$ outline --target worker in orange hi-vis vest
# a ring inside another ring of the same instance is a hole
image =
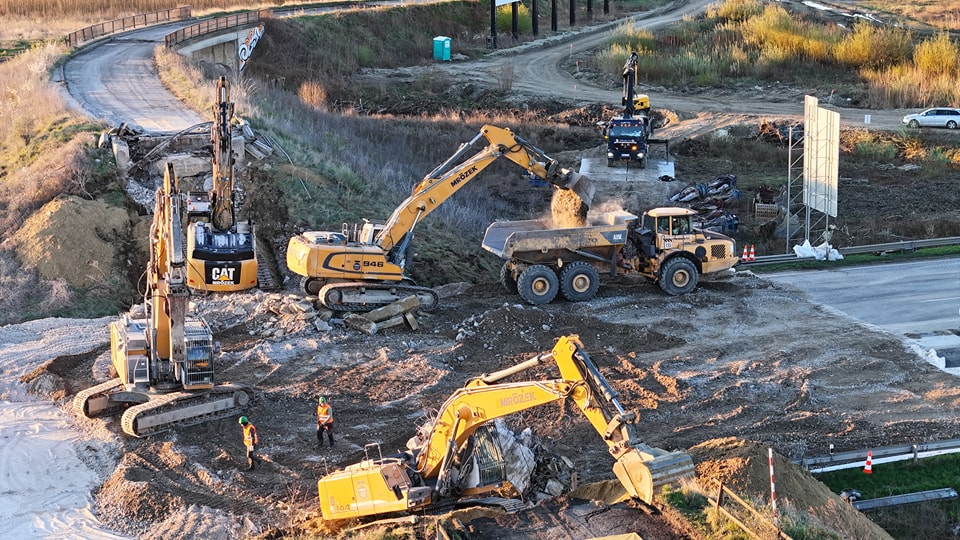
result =
[[[318,449],[323,446],[323,434],[326,433],[331,449],[334,445],[333,426],[333,414],[331,405],[327,401],[326,397],[320,396],[317,408],[317,429],[316,433]]]
[[[239,421],[242,428],[244,444],[247,451],[246,453],[248,462],[248,466],[247,470],[251,471],[255,469],[255,465],[261,464],[262,460],[255,455],[255,449],[258,442],[258,438],[256,428],[245,416],[240,416]]]

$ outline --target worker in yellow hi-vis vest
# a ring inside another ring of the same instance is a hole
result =
[[[316,431],[318,449],[323,446],[323,434],[326,433],[331,449],[334,445],[333,426],[333,414],[331,405],[327,401],[326,397],[320,396],[317,408],[317,433]]]
[[[256,428],[248,419],[245,415],[239,418],[239,423],[242,427],[244,444],[247,450],[246,454],[248,462],[248,471],[254,470],[256,465],[262,464],[262,460],[256,456],[255,451],[258,440]]]

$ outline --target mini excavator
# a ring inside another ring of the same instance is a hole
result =
[[[630,496],[651,504],[665,487],[695,476],[695,469],[690,455],[678,451],[670,452],[644,444],[636,433],[636,413],[625,411],[617,399],[617,393],[587,354],[577,335],[560,337],[551,352],[539,355],[513,367],[471,379],[445,401],[434,420],[421,426],[407,444],[408,450],[396,456],[369,455],[380,449],[378,445],[367,445],[367,459],[325,476],[317,482],[322,515],[327,521],[422,510],[451,497],[475,496],[502,488],[506,480],[500,452],[494,436],[479,440],[480,428],[494,419],[542,405],[570,399],[577,405],[606,445],[613,462],[613,471]],[[536,381],[504,382],[506,378],[551,360],[559,367],[560,378]]]

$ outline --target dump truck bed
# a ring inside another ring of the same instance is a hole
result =
[[[587,251],[591,252],[606,251],[624,244],[627,237],[627,224],[637,216],[623,212],[615,212],[600,215],[600,224],[570,228],[552,228],[552,220],[531,220],[495,222],[487,228],[482,244],[483,248],[503,259],[521,258],[526,259],[533,254],[545,254],[558,251]]]

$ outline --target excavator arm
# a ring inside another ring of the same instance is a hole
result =
[[[229,87],[225,77],[221,76],[218,80],[217,87],[218,102],[213,106],[214,122],[211,131],[213,154],[212,164],[213,174],[213,186],[210,193],[211,211],[211,222],[217,230],[227,230],[234,226],[235,222],[234,206],[234,158],[232,148],[232,137],[230,124],[234,111],[234,103],[229,100]]]
[[[587,207],[592,203],[595,187],[590,179],[573,171],[560,168],[557,161],[507,129],[484,124],[479,133],[470,141],[461,145],[457,152],[436,168],[415,186],[410,197],[397,207],[375,239],[375,243],[385,252],[391,252],[390,261],[402,266],[404,255],[411,239],[411,234],[417,223],[473,179],[480,172],[499,158],[504,157],[559,188],[570,190],[577,194]],[[481,138],[487,139],[488,145],[463,161]]]
[[[625,411],[618,400],[618,395],[587,354],[577,336],[562,336],[550,353],[540,355],[511,368],[471,380],[445,402],[429,434],[423,438],[426,443],[417,457],[418,471],[426,478],[439,477],[438,487],[443,487],[446,468],[452,456],[483,423],[496,418],[555,401],[569,398],[576,404],[603,440],[615,461],[614,473],[631,496],[650,503],[663,487],[694,476],[695,471],[691,458],[683,452],[670,452],[644,444],[636,432],[636,413]],[[503,383],[498,382],[509,376],[529,369],[553,359],[562,377],[556,380]]]

